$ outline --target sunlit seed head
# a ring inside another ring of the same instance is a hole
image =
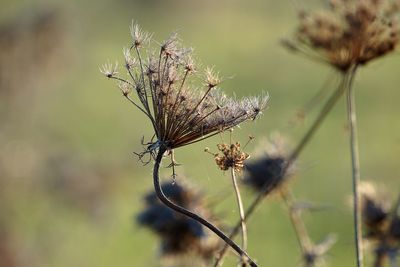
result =
[[[118,84],[118,88],[119,87],[121,91],[124,96],[128,96],[131,93],[132,89],[131,85],[125,82],[121,82]]]
[[[152,36],[148,33],[143,31],[137,23],[132,22],[132,26],[131,24],[130,29],[131,36],[133,40],[132,46],[136,48],[140,48],[141,47],[149,42],[150,42]]]
[[[136,66],[137,62],[136,58],[132,57],[131,53],[129,48],[124,48],[123,51],[125,62],[125,66],[127,70],[130,70]]]
[[[100,69],[100,72],[106,76],[107,78],[111,78],[117,75],[118,73],[118,63],[113,64],[111,63],[106,63],[105,65],[104,63]]]
[[[206,84],[209,88],[213,88],[217,86],[221,83],[221,80],[218,73],[215,73],[214,69],[211,67],[207,67],[205,71],[206,79]]]
[[[139,46],[147,45],[150,35],[142,31],[138,25],[132,24],[131,33],[134,43],[130,49],[124,49],[125,66],[128,71],[126,77],[120,76],[115,67],[110,65],[103,67],[102,71],[108,77],[129,84],[138,97],[128,99],[149,118],[154,129],[155,135],[154,144],[148,146],[142,154],[148,153],[154,156],[153,152],[162,146],[169,150],[191,144],[219,133],[236,126],[245,121],[253,120],[266,108],[268,97],[264,96],[244,98],[240,100],[228,97],[216,88],[221,82],[219,75],[211,68],[205,69],[205,84],[196,87],[197,75],[188,75],[196,71],[191,49],[183,48],[176,34],[171,35],[167,40],[157,46],[157,50],[153,50],[150,44],[148,49],[138,50]],[[129,93],[123,84],[122,88],[125,96]]]

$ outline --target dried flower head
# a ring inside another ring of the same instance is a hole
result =
[[[236,143],[228,144],[223,143],[216,145],[220,153],[211,153],[207,147],[204,152],[207,152],[214,156],[215,161],[217,165],[220,169],[225,171],[230,169],[228,168],[233,168],[237,172],[241,172],[244,166],[244,162],[250,157],[250,155],[242,151],[241,146],[239,142],[234,142]]]
[[[353,66],[359,65],[363,65],[374,59],[381,57],[393,51],[399,43],[400,39],[400,31],[396,19],[400,6],[398,0],[330,0],[327,9],[311,13],[300,12],[299,18],[300,22],[293,41],[285,40],[283,45],[292,51],[302,53],[312,58],[326,62],[338,69],[345,72]]]
[[[400,196],[397,202],[392,204],[387,197],[387,193],[381,190],[379,190],[371,183],[365,182],[360,185],[360,196],[364,227],[365,227],[365,237],[371,246],[372,244],[376,257],[376,262],[383,262],[387,256],[388,257],[396,256],[400,249]]]
[[[372,239],[383,235],[386,230],[387,226],[387,220],[389,219],[391,204],[387,199],[386,195],[376,189],[376,186],[369,182],[365,182],[360,185],[359,190],[360,196],[362,215],[363,222],[365,226],[366,233],[366,237]]]
[[[198,222],[192,219],[177,213],[161,203],[154,192],[150,192],[144,199],[147,206],[137,217],[138,223],[149,228],[159,236],[161,240],[161,252],[163,257],[172,256],[184,256],[188,254],[199,257],[207,261],[211,260],[219,244],[215,236],[210,233],[205,227]],[[202,195],[188,186],[169,182],[171,183],[164,183],[162,187],[166,195],[175,203],[189,209],[194,210],[198,213],[207,218],[212,219],[213,215],[205,206],[205,202]]]
[[[251,97],[240,100],[229,98],[218,89],[221,80],[212,68],[206,68],[204,88],[195,87],[192,81],[195,77],[195,66],[192,55],[192,50],[183,48],[175,34],[159,45],[158,51],[144,53],[141,48],[150,43],[151,35],[142,31],[138,25],[134,24],[131,28],[131,33],[133,41],[129,49],[124,49],[125,67],[128,73],[128,78],[119,77],[116,66],[109,64],[105,65],[101,71],[106,77],[117,80],[124,96],[150,119],[154,129],[156,140],[149,142],[146,152],[151,153],[161,146],[169,150],[196,142],[231,128],[247,120],[255,119],[266,106],[268,99],[267,94],[260,97]],[[131,97],[130,92],[135,92],[139,102]]]
[[[287,162],[287,151],[286,147],[287,145],[285,139],[278,135],[273,135],[267,143],[268,144],[263,143],[258,147],[263,147],[263,150],[260,156],[256,156],[252,161],[246,162],[245,167],[245,173],[243,182],[257,191],[264,189],[266,187],[270,187],[269,192],[276,190],[282,187],[290,176],[294,175],[295,169],[294,163],[290,164],[289,168],[285,169]]]

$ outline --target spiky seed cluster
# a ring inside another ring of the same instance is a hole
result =
[[[194,220],[175,212],[164,205],[159,201],[155,193],[151,192],[143,198],[147,206],[137,217],[137,221],[139,224],[147,227],[156,233],[161,238],[161,252],[163,256],[184,256],[188,254],[197,256],[205,260],[212,260],[220,241],[212,235],[198,222]],[[199,192],[195,191],[188,186],[178,184],[164,183],[162,187],[167,197],[175,203],[181,206],[195,211],[205,217],[212,220],[212,214],[205,206],[204,200],[202,196]]]
[[[329,7],[325,10],[308,14],[304,12],[300,12],[300,24],[296,32],[294,41],[284,41],[284,45],[289,49],[293,51],[303,53],[310,57],[325,61],[344,72],[356,65],[362,65],[372,60],[383,56],[393,51],[399,43],[400,39],[400,31],[396,20],[396,16],[400,8],[400,3],[396,0],[329,0]]]
[[[211,154],[213,155],[216,163],[219,168],[225,171],[230,169],[228,168],[233,168],[237,172],[241,172],[244,166],[244,162],[251,156],[241,150],[241,146],[239,142],[231,144],[218,144],[217,147],[220,153]],[[205,152],[209,152],[209,148],[206,148]]]
[[[399,249],[400,247],[400,211],[398,206],[400,203],[391,204],[386,195],[382,192],[379,192],[373,184],[365,182],[360,185],[360,196],[363,218],[363,222],[365,226],[366,233],[365,237],[370,241],[375,242],[377,247],[381,246]]]
[[[196,69],[191,50],[182,47],[175,33],[160,45],[157,51],[145,53],[141,49],[150,45],[151,35],[142,31],[138,25],[134,24],[131,28],[131,32],[133,40],[130,48],[124,49],[125,67],[128,73],[127,78],[119,76],[116,65],[105,65],[101,70],[105,76],[118,81],[123,95],[149,118],[153,126],[157,139],[150,148],[156,148],[162,144],[168,149],[172,149],[193,143],[235,126],[247,120],[256,118],[267,105],[268,96],[250,97],[239,100],[229,98],[218,90],[221,80],[211,67],[206,69],[204,85],[200,88],[193,85]],[[131,97],[131,91],[136,94],[139,102]]]
[[[259,191],[267,187],[269,188],[268,192],[275,191],[283,186],[289,177],[293,175],[295,171],[295,167],[293,162],[285,171],[284,169],[287,163],[287,156],[286,141],[281,136],[277,135],[271,138],[266,144],[264,143],[258,146],[263,148],[261,155],[256,157],[251,161],[245,163],[243,183],[258,191]]]

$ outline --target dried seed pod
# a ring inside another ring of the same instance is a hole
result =
[[[300,17],[300,22],[293,41],[284,43],[289,47],[291,51],[300,52],[310,57],[330,64],[339,70],[345,72],[353,66],[358,65],[363,65],[375,59],[383,56],[393,51],[400,42],[399,33],[399,29],[396,22],[396,16],[398,16],[398,9],[394,8],[395,0],[384,0],[380,1],[372,0],[366,0],[362,1],[354,0],[345,1],[337,0],[333,1],[331,0],[328,7],[324,11],[310,13]]]
[[[124,49],[125,67],[128,72],[128,78],[118,76],[117,66],[109,64],[104,65],[100,70],[106,77],[117,80],[124,96],[139,109],[150,119],[157,139],[149,144],[145,152],[152,155],[155,150],[162,146],[169,150],[190,144],[206,138],[231,128],[247,120],[252,120],[259,116],[262,110],[266,108],[269,95],[263,95],[259,97],[250,97],[239,100],[229,98],[217,89],[222,80],[212,68],[205,69],[205,78],[202,83],[203,89],[193,86],[195,67],[191,49],[186,49],[182,47],[176,34],[171,35],[168,39],[159,45],[158,51],[145,53],[142,48],[150,45],[151,35],[143,31],[136,23],[131,26],[131,34],[133,39],[130,49]],[[129,92],[136,92],[138,101],[130,97]]]

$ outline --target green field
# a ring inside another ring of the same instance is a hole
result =
[[[20,57],[0,57],[0,61],[11,60],[8,64],[1,63],[0,72],[7,68],[12,70],[18,82],[13,88],[0,87],[0,239],[14,260],[13,266],[0,262],[1,267],[25,266],[62,267],[159,266],[157,236],[134,224],[134,217],[143,207],[142,195],[152,189],[152,164],[143,166],[132,152],[143,150],[140,143],[142,136],[151,138],[152,128],[146,118],[124,100],[115,85],[100,74],[99,67],[106,62],[123,61],[122,48],[130,43],[129,26],[133,18],[146,30],[154,33],[154,38],[160,42],[176,30],[186,46],[193,47],[202,66],[214,66],[226,80],[221,87],[229,95],[254,95],[266,90],[270,96],[269,107],[258,121],[245,123],[233,133],[234,139],[244,143],[250,133],[257,138],[246,149],[251,155],[260,141],[277,131],[291,140],[293,146],[315,118],[322,101],[307,115],[305,121],[294,126],[289,123],[297,111],[313,96],[330,76],[332,91],[339,77],[330,67],[292,54],[280,46],[280,39],[291,36],[297,24],[296,9],[292,2],[271,0],[231,1],[135,0],[65,1],[1,0],[0,26],[18,21],[27,27],[32,17],[43,10],[57,10],[57,32],[46,41],[52,57],[48,66],[43,66],[26,37],[25,48],[21,48]],[[348,201],[352,191],[350,162],[345,104],[342,99],[299,159],[299,173],[290,185],[298,199],[327,204],[331,207],[323,211],[303,214],[312,239],[319,242],[328,233],[336,233],[339,241],[328,254],[327,266],[355,266],[351,208]],[[355,81],[359,130],[362,179],[373,181],[386,187],[393,198],[399,193],[400,113],[400,96],[399,53],[395,52],[362,68]],[[276,195],[266,200],[249,223],[249,252],[261,266],[299,266],[301,254],[285,208]],[[210,199],[222,198],[214,208],[226,225],[231,225],[238,220],[229,174],[218,170],[212,157],[202,151],[207,147],[215,149],[221,138],[217,136],[202,142],[176,150],[179,178],[199,186]],[[243,189],[245,206],[255,197],[251,191]],[[298,1],[306,8],[312,8],[319,1]],[[373,254],[366,250],[367,266],[371,266]],[[236,266],[232,253],[224,266]],[[162,169],[163,178],[170,176],[170,169]],[[8,43],[0,43],[1,50],[7,51]]]

